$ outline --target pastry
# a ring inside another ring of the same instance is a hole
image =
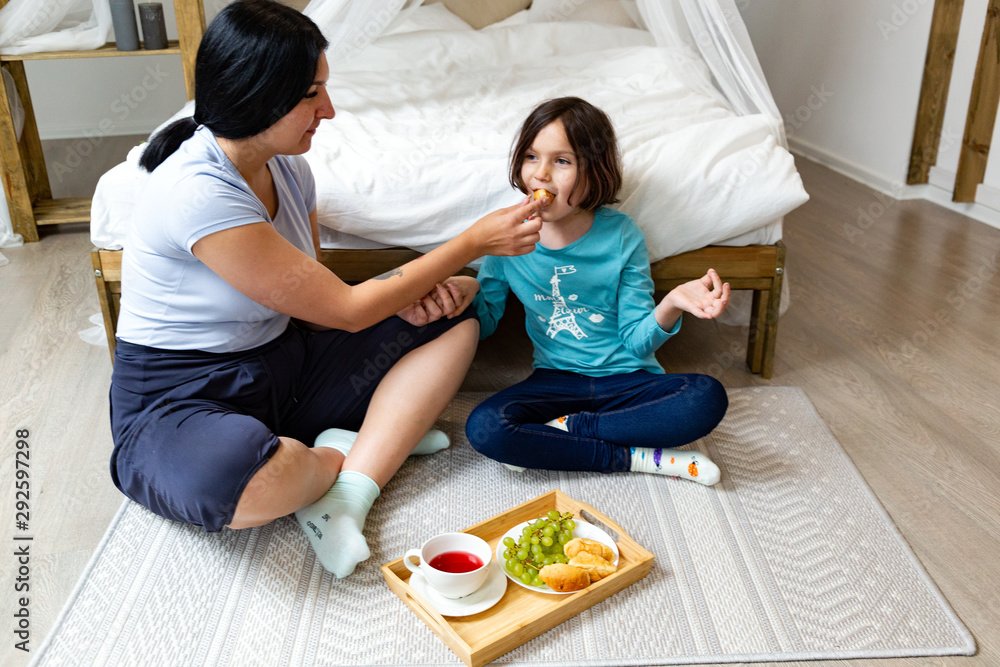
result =
[[[597,581],[603,578],[615,573],[617,568],[609,560],[586,551],[580,551],[570,559],[568,564],[579,568],[587,572],[591,582]]]
[[[574,538],[565,544],[564,548],[564,552],[567,557],[571,559],[581,552],[586,552],[602,558],[610,563],[614,563],[615,557],[613,550],[608,546],[601,542],[585,538]]]
[[[554,196],[545,189],[538,189],[534,191],[533,196],[534,200],[538,200],[542,198],[549,198],[549,203],[544,205],[546,206],[550,205],[554,199]]]
[[[555,563],[543,567],[539,572],[539,576],[552,590],[560,592],[568,592],[581,590],[589,585],[591,580],[587,571],[572,565],[560,563]]]

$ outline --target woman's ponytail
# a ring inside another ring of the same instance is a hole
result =
[[[140,158],[139,165],[148,172],[151,172],[179,148],[181,144],[193,135],[199,124],[191,117],[184,117],[172,123],[152,137]]]

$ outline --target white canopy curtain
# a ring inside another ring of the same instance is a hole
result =
[[[764,77],[747,32],[734,0],[620,0],[625,9],[640,26],[650,30],[659,45],[686,45],[699,52],[708,65],[719,87],[735,112],[741,115],[760,114],[773,120],[774,133],[780,144],[787,148],[782,120]],[[304,10],[324,31],[331,44],[331,60],[355,56],[382,33],[400,12],[421,5],[421,0],[312,0]],[[572,0],[533,0],[532,11],[571,13],[577,3]]]

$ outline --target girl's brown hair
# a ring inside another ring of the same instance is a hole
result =
[[[511,156],[509,179],[512,186],[527,194],[528,190],[521,177],[521,169],[524,159],[537,135],[544,127],[557,120],[561,121],[568,140],[578,159],[578,186],[582,183],[589,185],[589,190],[579,205],[582,210],[593,211],[602,206],[618,202],[617,195],[622,185],[622,174],[621,161],[613,126],[607,114],[579,97],[561,97],[543,102],[531,112],[520,128]]]

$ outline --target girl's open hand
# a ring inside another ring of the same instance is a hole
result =
[[[678,286],[668,293],[661,304],[668,305],[678,310],[690,313],[701,319],[713,319],[722,313],[728,305],[730,297],[730,287],[728,283],[723,283],[715,269],[709,269],[705,276]]]
[[[542,220],[536,215],[543,205],[542,200],[533,200],[529,195],[519,204],[494,211],[478,221],[465,232],[471,235],[480,256],[485,255],[509,256],[526,254],[532,251],[539,239]]]

